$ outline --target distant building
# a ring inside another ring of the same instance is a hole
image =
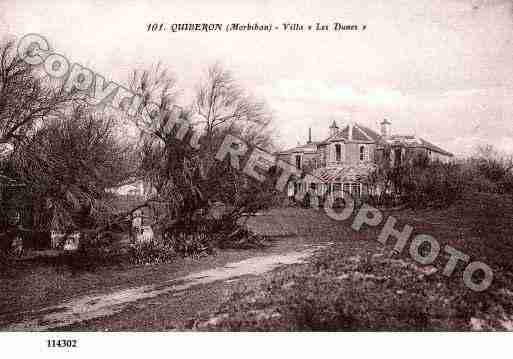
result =
[[[317,142],[311,141],[311,129],[309,135],[307,143],[278,153],[278,158],[294,165],[298,168],[312,175],[307,181],[296,179],[289,182],[288,194],[304,191],[309,187],[321,194],[342,190],[351,193],[354,197],[359,197],[368,191],[368,179],[371,172],[376,169],[380,160],[386,157],[390,162],[392,166],[398,165],[414,154],[424,154],[431,159],[447,162],[453,158],[453,154],[419,137],[412,135],[401,135],[391,134],[391,122],[385,119],[381,123],[380,133],[357,123],[349,123],[339,128],[335,120],[329,127],[329,136],[323,141]],[[391,150],[385,152],[385,147]]]
[[[124,196],[129,196],[136,197],[142,199],[146,198],[153,193],[152,187],[141,179],[130,179],[121,184],[114,188],[109,189],[109,192],[119,195]]]

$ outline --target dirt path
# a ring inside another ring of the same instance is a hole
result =
[[[240,287],[259,285],[268,272],[279,266],[299,263],[309,257],[312,253],[337,239],[334,223],[315,211],[293,208],[272,210],[264,215],[253,217],[247,224],[251,230],[270,238],[270,246],[262,249],[246,250],[220,250],[216,255],[196,260],[187,258],[164,264],[123,268],[114,267],[82,272],[75,275],[64,269],[47,266],[24,268],[0,279],[0,330],[161,330],[177,328],[185,322],[216,310]]]
[[[76,325],[83,322],[115,315],[123,311],[136,302],[140,310],[146,300],[164,295],[179,296],[186,290],[193,287],[200,287],[216,282],[229,282],[235,278],[248,275],[257,276],[270,271],[280,266],[303,262],[315,252],[329,244],[303,245],[304,248],[288,252],[254,257],[240,261],[229,263],[222,267],[217,267],[207,270],[196,272],[182,277],[160,282],[116,291],[106,294],[90,296],[88,295],[79,297],[36,311],[22,314],[23,320],[11,323],[1,329],[6,330],[25,330],[35,331],[55,329]]]

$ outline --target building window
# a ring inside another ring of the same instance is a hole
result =
[[[361,190],[360,183],[351,183],[351,194],[356,198],[361,196]]]
[[[289,182],[288,185],[287,191],[288,197],[293,197],[295,194],[295,183],[291,182]]]
[[[335,152],[336,162],[341,162],[342,160],[342,149],[340,144],[335,144]]]
[[[296,167],[299,169],[301,169],[301,164],[302,166],[301,159],[301,155],[296,155],[295,158]]]
[[[344,183],[343,185],[343,189],[344,193],[346,193],[350,194],[350,184],[348,183]]]
[[[397,166],[401,165],[402,161],[402,150],[401,148],[398,148],[394,149],[394,165]]]
[[[366,148],[363,144],[361,147],[360,145],[360,152],[359,150],[360,156],[360,161],[364,161],[368,160],[368,153]]]
[[[328,191],[327,185],[324,183],[320,183],[316,191],[317,195],[323,197]]]

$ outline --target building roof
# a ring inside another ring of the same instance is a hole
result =
[[[312,176],[317,179],[322,183],[323,182],[327,183],[332,182],[349,182],[364,181],[368,176],[370,172],[376,168],[376,165],[369,163],[365,164],[328,167],[322,167],[318,168],[313,171]]]
[[[412,135],[392,135],[386,138],[373,130],[367,127],[357,123],[346,125],[339,129],[334,120],[330,128],[338,128],[335,134],[331,135],[323,141],[309,143],[276,153],[279,155],[297,153],[315,153],[318,149],[319,145],[323,145],[336,141],[351,142],[376,143],[379,145],[386,143],[393,145],[402,145],[411,148],[419,147],[427,149],[440,154],[452,157],[452,153],[448,152],[428,141],[419,137]],[[387,119],[383,121],[390,123]]]
[[[315,153],[317,150],[318,145],[321,142],[317,142],[313,141],[315,142],[311,142],[304,145],[299,145],[290,149],[283,151],[277,152],[276,154],[285,154],[300,153],[298,152],[305,153]]]
[[[380,135],[374,131],[364,126],[355,123],[347,125],[338,131],[333,135],[328,137],[328,138],[322,142],[325,143],[336,141],[343,141],[372,142],[376,142],[380,140]]]
[[[448,156],[453,157],[453,154],[447,151],[446,151],[430,142],[424,139],[414,135],[391,135],[385,142],[392,145],[402,145],[411,148],[419,147],[423,148]]]

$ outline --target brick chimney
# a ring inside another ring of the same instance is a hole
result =
[[[349,141],[353,141],[353,135],[354,123],[352,122],[351,121],[348,125],[348,139]]]
[[[308,142],[307,142],[308,144],[312,143],[312,137],[311,128],[310,126],[308,133]]]
[[[390,136],[390,130],[391,122],[386,119],[384,119],[381,123],[381,133],[382,137],[386,138]]]

